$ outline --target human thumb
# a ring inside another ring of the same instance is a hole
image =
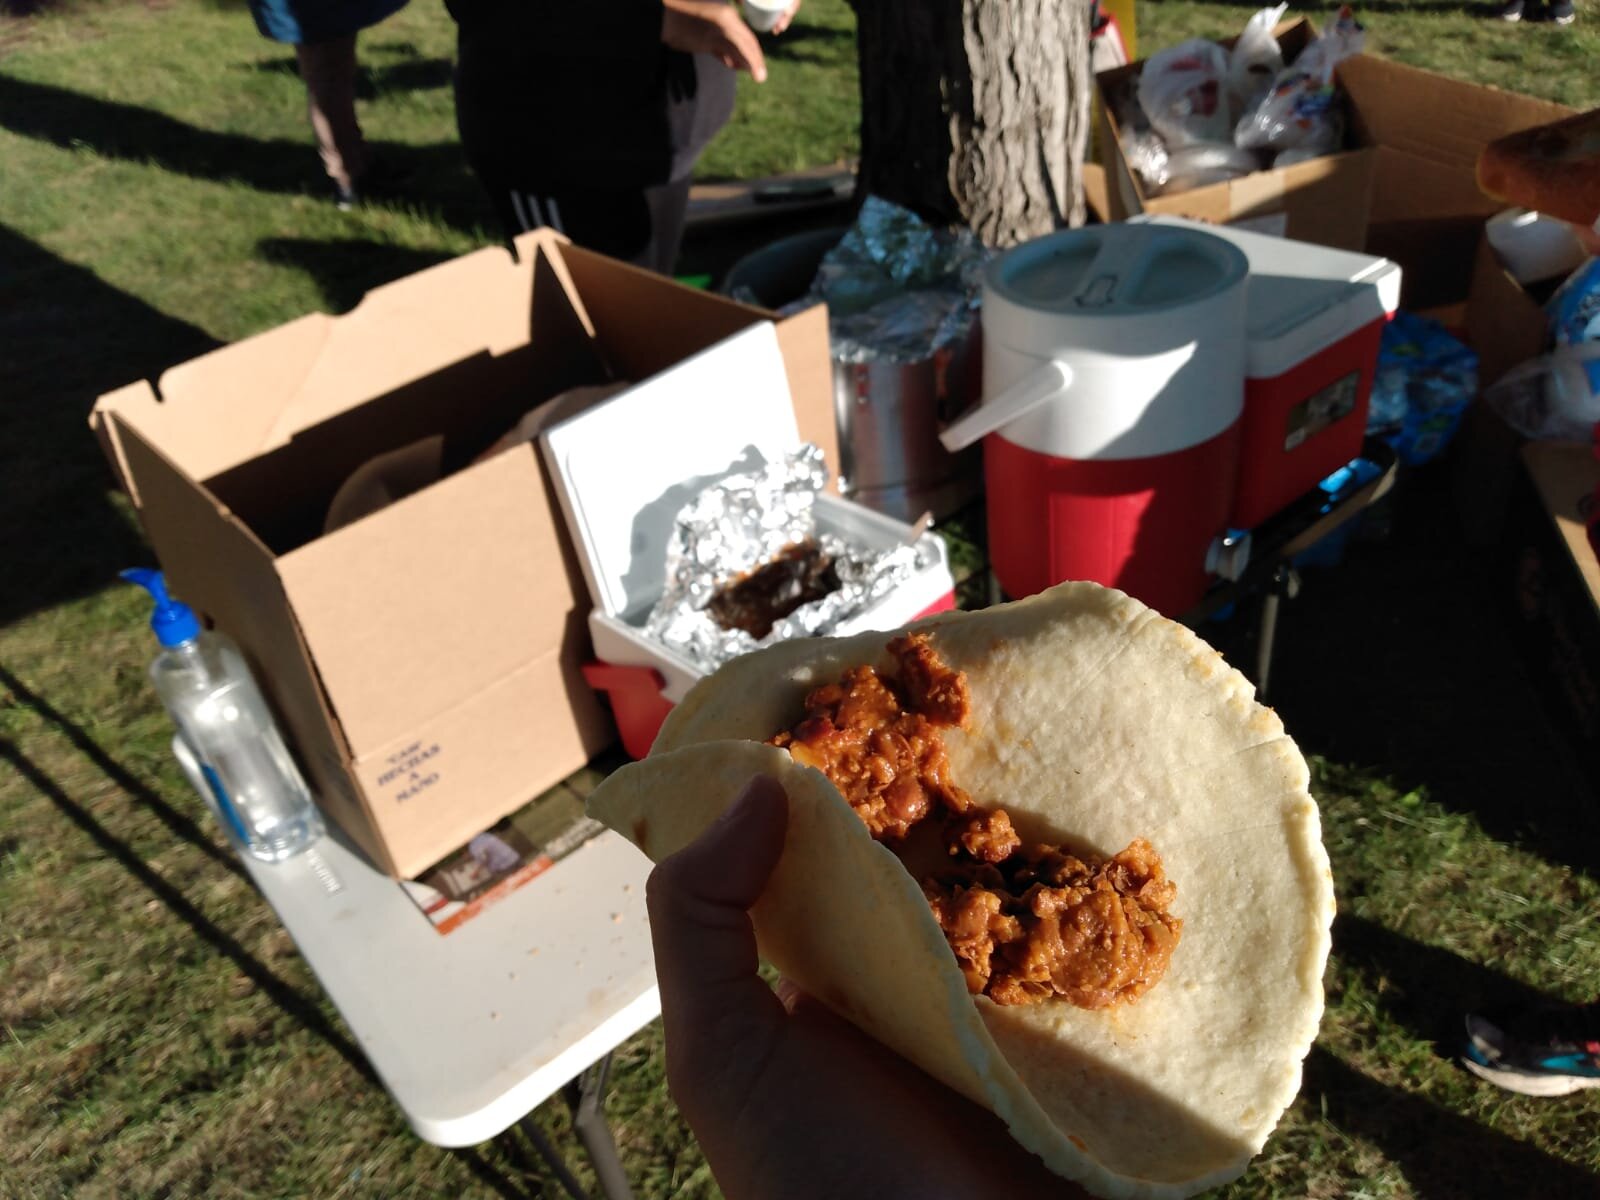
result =
[[[647,896],[666,1040],[669,1079],[680,1106],[693,1124],[698,1098],[743,1095],[751,1081],[735,1078],[743,1066],[766,1061],[766,1050],[786,1020],[783,1006],[757,974],[757,947],[748,911],[762,892],[783,850],[789,800],[781,785],[769,776],[756,776],[741,791],[724,811],[696,840],[660,863],[649,877]]]

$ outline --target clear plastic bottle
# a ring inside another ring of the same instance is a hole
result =
[[[149,668],[153,683],[208,788],[215,810],[229,835],[245,852],[262,861],[279,862],[309,847],[324,832],[320,816],[259,689],[235,643],[220,632],[203,630],[192,609],[169,598],[161,572],[141,569],[122,572],[122,577],[148,589],[157,604],[150,625],[163,649]]]

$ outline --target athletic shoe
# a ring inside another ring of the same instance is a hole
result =
[[[335,185],[335,203],[338,210],[342,212],[350,212],[359,206],[359,196],[353,187],[343,187]]]
[[[1502,21],[1511,22],[1518,22],[1522,20],[1524,13],[1524,0],[1508,0],[1498,11],[1497,15]]]
[[[1565,26],[1574,23],[1576,14],[1573,0],[1553,0],[1548,6],[1549,19],[1554,23],[1560,26]]]
[[[1463,1057],[1464,1065],[1475,1074],[1507,1090],[1534,1096],[1560,1096],[1600,1085],[1600,1001],[1586,1006],[1541,1005],[1515,1012],[1485,1016],[1470,1013],[1466,1019],[1468,1040]]]

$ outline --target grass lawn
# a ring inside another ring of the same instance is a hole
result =
[[[73,3],[28,19],[0,18],[0,846],[0,1197],[483,1197],[557,1194],[516,1136],[465,1152],[442,1152],[412,1137],[276,921],[242,876],[167,752],[168,726],[143,673],[152,651],[140,595],[112,581],[115,570],[150,558],[83,422],[95,394],[312,309],[347,309],[369,286],[488,242],[487,215],[457,151],[449,88],[453,28],[437,0],[421,0],[363,38],[365,125],[378,148],[412,177],[404,198],[341,214],[325,199],[289,52],[258,37],[241,2]],[[1502,637],[1487,573],[1453,541],[1442,473],[1408,480],[1389,541],[1355,546],[1345,570],[1315,577],[1285,618],[1274,701],[1312,758],[1340,899],[1327,1017],[1298,1102],[1231,1197],[1445,1197],[1600,1194],[1600,1091],[1562,1102],[1514,1099],[1478,1083],[1451,1061],[1463,1007],[1499,999],[1591,996],[1600,986],[1597,809]],[[768,85],[744,88],[738,117],[704,160],[704,175],[754,176],[848,158],[856,139],[853,19],[843,0],[807,0],[796,28],[778,44]],[[1462,5],[1387,0],[1366,12],[1373,50],[1428,67],[1585,106],[1599,103],[1600,8],[1584,0],[1576,28],[1507,28]],[[649,1029],[622,1049],[607,1108],[638,1196],[716,1196],[716,1187],[665,1093],[658,1031]],[[1148,2],[1139,11],[1145,52],[1192,34],[1235,34],[1254,5]],[[589,1179],[559,1102],[537,1118]]]

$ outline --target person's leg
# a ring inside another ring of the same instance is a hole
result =
[[[614,258],[644,266],[652,265],[646,256],[651,253],[651,214],[644,190],[604,191],[582,190],[562,190],[556,193],[535,193],[485,185],[509,238],[540,227],[549,227],[567,236],[577,245]]]
[[[686,214],[692,180],[687,176],[679,180],[649,188],[645,194],[650,216],[650,242],[643,256],[637,262],[663,275],[672,275],[680,251],[685,228]]]
[[[354,189],[366,166],[366,147],[355,111],[355,87],[357,67],[356,36],[352,34],[338,39],[298,45],[296,49],[301,75],[307,90],[309,116],[326,173],[337,189],[342,200],[354,198]]]

